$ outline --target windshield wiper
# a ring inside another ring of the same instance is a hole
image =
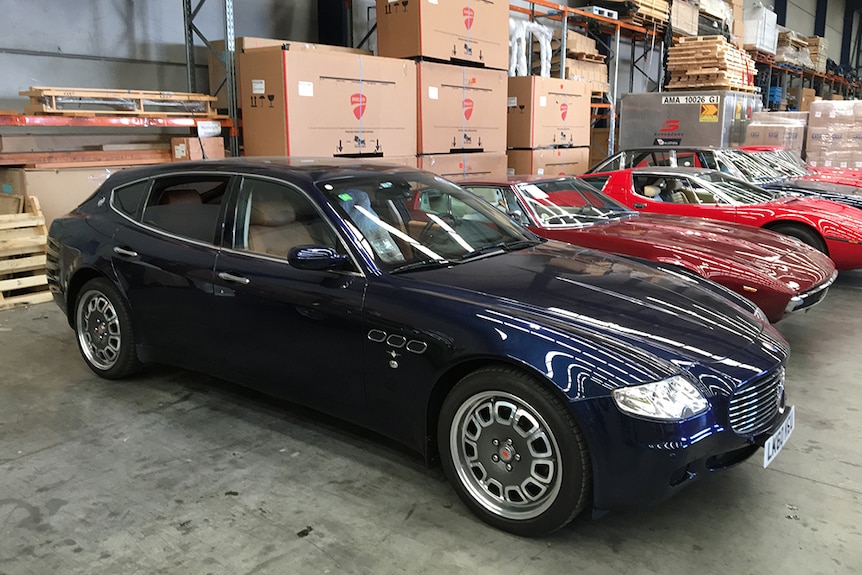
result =
[[[402,265],[389,271],[390,274],[395,274],[418,270],[425,269],[435,269],[452,266],[452,262],[444,259],[428,259],[424,260],[418,261]]]
[[[501,253],[519,250],[534,246],[542,242],[539,240],[514,240],[507,242],[501,242],[493,244],[467,252],[457,261],[462,262],[470,261],[484,257]]]

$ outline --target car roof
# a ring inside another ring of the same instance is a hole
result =
[[[111,182],[131,181],[150,177],[174,174],[188,174],[198,172],[237,172],[286,178],[293,180],[304,180],[310,183],[343,178],[352,178],[385,173],[416,173],[422,170],[401,165],[351,158],[274,157],[239,157],[233,158],[176,162],[128,169],[116,172],[111,177]]]
[[[577,179],[576,175],[566,175],[562,176],[556,175],[551,176],[549,175],[519,174],[521,175],[495,176],[485,176],[477,177],[465,176],[452,179],[453,181],[460,184],[479,184],[502,185],[525,183],[544,182],[549,182],[570,179]]]
[[[621,149],[617,151],[617,153],[630,152],[637,152],[668,151],[672,150],[677,151],[714,151],[734,149],[735,148],[728,148],[709,146],[699,146],[676,145],[672,146],[647,146]]]

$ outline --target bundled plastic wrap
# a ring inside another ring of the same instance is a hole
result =
[[[755,146],[760,145],[781,147],[793,151],[801,156],[805,141],[808,114],[803,112],[761,112],[753,115],[752,120],[747,127],[745,144]]]
[[[822,100],[812,102],[809,114],[809,125],[806,143],[806,161],[810,164],[816,166],[862,169],[862,101]]]
[[[540,68],[539,75],[545,77],[550,77],[551,55],[551,40],[553,33],[549,27],[522,19],[509,18],[509,76],[524,76],[530,74],[527,62],[527,34],[531,33],[539,45]]]
[[[777,14],[758,1],[745,8],[744,13],[743,42],[746,50],[757,50],[761,52],[774,55],[776,52],[778,39],[777,20]]]

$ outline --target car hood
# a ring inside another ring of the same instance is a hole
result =
[[[761,279],[773,283],[773,287],[788,291],[804,291],[829,279],[835,268],[830,259],[815,249],[789,237],[746,226],[704,219],[641,213],[638,217],[612,221],[578,230],[579,234],[593,234],[611,236],[642,244],[654,252],[658,249],[703,266],[725,273],[729,267],[750,279],[750,274],[757,274]],[[565,230],[557,229],[554,238],[565,239]],[[788,282],[795,282],[800,287],[792,290],[787,287]],[[572,243],[578,243],[572,232]],[[704,269],[705,274],[708,278],[710,269]]]
[[[778,185],[785,189],[793,189],[808,190],[816,192],[823,192],[837,194],[857,196],[862,195],[862,189],[857,187],[832,181],[824,181],[820,180],[816,181],[804,178],[785,179]]]
[[[495,256],[442,269],[419,272],[414,277],[423,281],[463,290],[459,297],[480,298],[479,305],[492,306],[501,312],[579,335],[589,332],[616,340],[620,346],[640,348],[678,364],[719,362],[756,342],[762,344],[761,334],[765,328],[771,331],[768,339],[782,341],[780,336],[749,313],[718,294],[700,287],[700,281],[664,272],[629,259],[553,241],[532,248]]]

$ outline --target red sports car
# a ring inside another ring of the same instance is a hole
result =
[[[571,177],[514,176],[507,178],[472,180],[459,183],[509,214],[540,236],[582,246],[645,259],[689,270],[719,283],[756,303],[773,323],[790,312],[808,308],[821,300],[838,273],[830,259],[818,251],[790,238],[745,226],[715,222],[699,218],[682,218],[651,214],[640,214],[622,205],[581,180]]]
[[[649,167],[628,169],[580,176],[585,180],[602,189],[608,195],[632,208],[640,211],[706,218],[744,224],[770,230],[797,238],[829,255],[839,270],[862,269],[862,210],[843,204],[809,197],[787,196],[761,188],[740,179],[710,169],[672,167]]]

